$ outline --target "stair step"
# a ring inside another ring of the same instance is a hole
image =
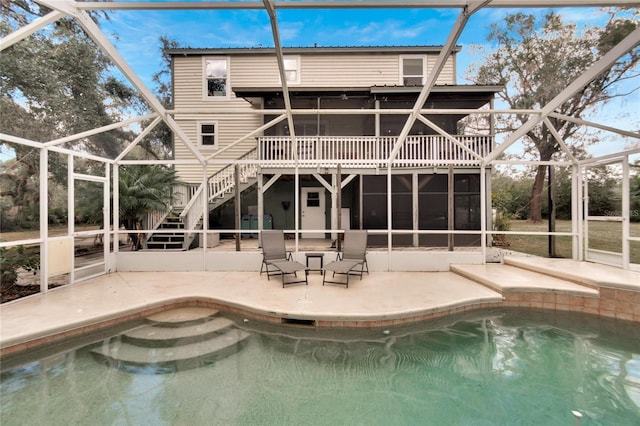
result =
[[[169,234],[155,234],[147,241],[150,242],[183,242],[184,240],[184,234],[173,235]]]
[[[179,308],[163,311],[146,318],[146,321],[153,324],[168,327],[178,327],[203,323],[210,320],[220,312],[214,309],[202,307],[186,307],[184,308]]]
[[[112,341],[92,350],[91,353],[97,358],[117,368],[142,373],[165,373],[198,367],[226,357],[236,352],[241,348],[241,344],[251,335],[247,332],[239,329],[230,329],[225,333],[200,342],[172,347],[156,348],[141,347],[118,340]]]
[[[165,327],[157,325],[151,325],[145,326],[129,331],[121,336],[124,342],[145,347],[156,347],[183,345],[192,343],[221,333],[233,326],[233,321],[220,317],[215,317],[206,322],[182,327]]]
[[[147,249],[153,249],[168,250],[179,251],[183,250],[183,244],[181,243],[161,243],[147,242]]]
[[[180,222],[175,223],[171,223],[163,222],[160,226],[161,229],[184,229],[184,224]]]

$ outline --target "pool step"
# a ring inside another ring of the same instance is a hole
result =
[[[233,326],[234,323],[229,319],[218,317],[203,323],[178,327],[174,325],[170,327],[155,325],[144,326],[125,333],[121,336],[123,342],[145,347],[155,347],[183,345],[199,341],[224,332]]]
[[[217,310],[208,308],[190,307],[185,308],[178,308],[165,311],[152,315],[146,318],[146,322],[165,327],[180,327],[204,323],[210,320],[219,313]]]
[[[118,336],[103,341],[101,345],[91,350],[92,356],[112,367],[136,373],[154,374],[171,372],[199,367],[219,360],[239,351],[243,346],[250,334],[243,330],[236,328],[231,320],[216,316],[218,311],[202,308],[181,308],[160,313],[146,318],[149,324],[128,331]]]

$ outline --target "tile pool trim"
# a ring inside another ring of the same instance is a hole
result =
[[[93,322],[72,325],[63,330],[51,330],[45,335],[33,335],[26,338],[5,341],[0,349],[0,356],[18,353],[63,340],[102,330],[132,320],[137,320],[170,309],[186,307],[206,307],[230,312],[250,318],[272,323],[286,323],[293,320],[313,321],[316,327],[357,327],[372,328],[398,325],[438,318],[466,311],[490,308],[509,307],[544,309],[554,311],[576,312],[640,323],[640,291],[606,287],[599,287],[599,296],[588,296],[572,294],[560,291],[502,291],[502,300],[486,300],[467,301],[459,304],[391,315],[348,316],[338,315],[333,318],[329,315],[311,317],[303,315],[289,315],[285,313],[269,312],[252,309],[240,304],[222,303],[213,299],[201,297],[175,298],[133,310],[125,310],[107,318],[95,318]]]

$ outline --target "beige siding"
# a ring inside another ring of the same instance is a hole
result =
[[[456,84],[455,57],[449,57],[436,82],[437,85],[449,85]],[[427,56],[427,68],[429,72],[432,69],[436,62],[438,56],[432,55]]]
[[[324,55],[315,55],[301,58],[301,85],[316,86],[348,86],[363,87],[377,85],[393,85],[398,84],[399,76],[398,77],[399,62],[398,55],[360,55],[356,56],[336,55],[332,56]]]
[[[175,56],[174,61],[174,107],[178,112],[175,117],[176,121],[183,129],[190,140],[206,157],[236,141],[263,124],[263,117],[252,112],[253,108],[246,100],[238,98],[231,91],[229,100],[210,100],[204,98],[203,56]],[[347,55],[331,54],[300,55],[300,86],[313,87],[361,87],[391,85],[398,85],[400,81],[400,54],[374,54],[368,53]],[[234,87],[276,87],[281,85],[275,56],[262,55],[233,55],[230,61],[230,90]],[[218,148],[200,145],[198,138],[198,123],[212,122],[218,123]],[[200,165],[176,165],[179,175],[184,181],[198,183],[202,181],[202,169]],[[254,137],[223,153],[219,158],[237,159],[256,146]],[[452,56],[445,66],[436,84],[455,84],[455,61]],[[175,159],[180,160],[194,158],[187,146],[179,140],[175,141]],[[432,69],[438,56],[430,53],[427,57],[427,70]],[[208,176],[224,166],[208,166]],[[232,109],[234,114],[224,113]]]
[[[205,158],[210,156],[222,148],[230,145],[249,133],[262,124],[261,118],[235,116],[214,116],[210,115],[206,117],[184,117],[176,121]],[[218,147],[201,145],[198,139],[198,123],[206,123],[216,121],[218,125]],[[219,159],[232,160],[237,159],[256,147],[256,139],[252,137],[237,144],[214,158]],[[176,169],[180,178],[184,181],[198,183],[202,181],[202,167],[198,165],[177,164]],[[191,159],[193,155],[187,146],[179,140],[175,141],[175,159]],[[207,175],[210,175],[225,165],[208,165]]]

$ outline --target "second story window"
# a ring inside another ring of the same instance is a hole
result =
[[[292,84],[300,84],[300,56],[283,56],[283,61],[287,83]]]
[[[199,123],[199,138],[201,145],[206,146],[213,147],[217,148],[217,123]]]
[[[206,98],[208,99],[213,98],[226,99],[229,95],[229,62],[227,58],[205,58],[204,61],[205,88]]]
[[[400,58],[401,72],[401,85],[408,86],[416,86],[423,85],[424,83],[425,70],[424,57],[420,56],[405,56]]]

